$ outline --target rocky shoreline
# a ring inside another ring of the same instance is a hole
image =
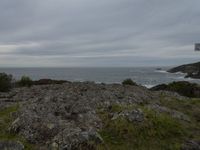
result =
[[[189,149],[199,150],[200,130],[200,106],[200,100],[184,97],[172,92],[160,91],[151,91],[144,87],[136,85],[106,84],[98,84],[91,82],[67,82],[59,84],[35,85],[29,87],[21,87],[15,88],[6,93],[0,93],[0,149],[14,149],[19,150],[26,149],[49,150],[47,149],[58,150],[93,150],[98,149],[102,150],[123,149],[168,149],[174,149],[191,150]],[[187,106],[194,109],[185,111],[183,108]],[[178,103],[175,105],[171,105],[171,103]]]
[[[185,77],[185,78],[189,78],[200,79],[200,62],[196,62],[198,63],[187,64],[176,67],[169,70],[167,71],[170,73],[174,73],[181,72],[187,74]]]

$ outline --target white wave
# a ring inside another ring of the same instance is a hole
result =
[[[155,70],[155,72],[162,73],[169,73],[165,70]]]
[[[143,85],[143,86],[147,88],[151,88],[155,86],[156,85],[147,84]]]
[[[186,81],[190,81],[195,80],[195,79],[188,77],[190,78],[185,78]]]
[[[181,72],[177,72],[174,74],[181,75],[186,75],[186,73]]]
[[[185,77],[184,76],[180,76],[175,78],[176,80],[176,78],[181,79],[185,79]]]

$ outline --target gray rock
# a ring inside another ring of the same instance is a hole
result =
[[[181,149],[182,150],[200,150],[200,142],[192,141],[187,141],[183,146]]]
[[[103,142],[103,140],[99,134],[95,131],[92,130],[88,131],[83,131],[79,128],[68,128],[58,134],[53,140],[54,145],[57,145],[54,143],[58,143],[56,144],[61,146],[60,147],[59,149],[67,150],[80,149],[84,148],[81,146],[84,146],[85,150],[88,146],[88,150],[89,149],[94,146]],[[89,143],[93,142],[96,145],[92,145]]]
[[[0,141],[0,150],[24,150],[24,147],[22,143],[14,141]]]
[[[115,120],[119,118],[119,117],[123,117],[127,119],[128,121],[133,122],[142,122],[144,119],[144,115],[141,109],[134,109],[132,110],[126,110],[119,113],[115,113],[113,116],[111,120]]]

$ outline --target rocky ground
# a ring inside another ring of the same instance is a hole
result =
[[[16,88],[7,93],[0,93],[0,149],[21,150],[25,149],[50,150],[113,150],[167,150],[200,150],[200,100],[181,96],[175,93],[163,91],[151,91],[144,87],[140,86],[135,86],[115,84],[97,84],[90,82],[79,83],[78,81],[73,83],[67,82],[62,84],[40,85],[35,85],[29,88],[28,87]]]

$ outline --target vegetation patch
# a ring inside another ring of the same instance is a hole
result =
[[[19,82],[18,80],[18,85],[21,86],[25,86],[29,87],[33,85],[33,82],[31,78],[27,76],[22,76],[20,80]]]
[[[19,105],[15,105],[2,109],[0,109],[0,140],[3,141],[19,141],[24,145],[26,150],[30,150],[34,149],[33,145],[29,144],[24,138],[18,135],[13,134],[9,132],[9,128],[12,123],[14,120],[14,119],[11,114],[12,113],[17,112],[18,108],[19,110]]]
[[[8,92],[11,88],[12,86],[12,82],[11,84],[12,80],[12,75],[9,75],[5,73],[0,73],[0,92]]]
[[[124,85],[138,85],[131,79],[126,79],[121,83]]]
[[[158,114],[151,110],[146,109],[142,106],[139,108],[143,107],[144,114],[146,119],[142,122],[138,123],[132,123],[128,121],[122,117],[115,120],[111,120],[110,111],[103,111],[99,112],[100,117],[104,124],[103,128],[100,132],[100,134],[104,140],[105,144],[103,145],[99,145],[99,149],[106,149],[106,147],[111,150],[136,150],[134,149],[141,150],[180,150],[181,146],[185,140],[191,138],[192,133],[190,133],[192,126],[188,126],[166,114]],[[118,106],[117,111],[121,107],[121,109],[127,109],[123,106]]]
[[[173,98],[171,99],[167,99],[161,98],[160,103],[164,106],[178,111],[182,112],[190,117],[192,122],[186,126],[189,131],[190,131],[191,135],[192,138],[200,140],[200,100],[199,98],[187,99],[181,99],[181,100]]]

